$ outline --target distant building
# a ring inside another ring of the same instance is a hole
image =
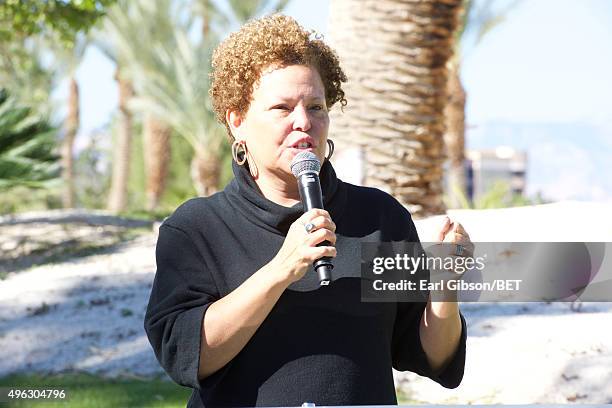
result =
[[[495,183],[501,181],[507,183],[510,188],[508,200],[514,194],[523,195],[526,188],[527,152],[519,151],[509,147],[499,147],[491,150],[470,150],[466,151],[465,169],[467,189],[467,199],[473,202],[477,200],[492,189]],[[332,159],[336,173],[343,181],[363,186],[365,171],[364,155],[360,147],[349,147],[336,150]],[[448,178],[448,171],[444,171],[445,175],[445,191],[451,191]],[[447,170],[448,162],[444,164]]]
[[[495,149],[487,150],[466,150],[467,194],[472,201],[477,200],[493,188],[494,184],[500,181],[505,182],[510,186],[510,194],[524,195],[526,185],[527,153],[523,151],[519,151],[513,148],[503,146]]]

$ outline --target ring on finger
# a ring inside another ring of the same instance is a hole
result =
[[[313,223],[309,222],[310,223],[305,224],[304,229],[305,227],[306,232],[309,233],[315,229],[315,225]]]
[[[465,251],[465,247],[463,245],[457,244],[456,243],[455,255],[459,256],[463,256]]]

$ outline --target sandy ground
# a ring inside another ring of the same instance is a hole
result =
[[[112,254],[96,255],[57,264],[35,267],[25,272],[19,272],[0,282],[0,376],[15,372],[56,372],[78,370],[114,375],[124,374],[143,375],[153,375],[161,372],[146,338],[142,324],[155,269],[154,251],[155,235],[149,234],[121,246]]]
[[[583,303],[580,312],[572,311],[569,304],[553,303],[530,303],[494,305],[471,303],[462,305],[462,311],[468,323],[467,358],[463,382],[457,389],[449,390],[414,374],[396,375],[402,387],[416,400],[429,403],[454,404],[478,404],[589,403],[593,404],[612,403],[612,303]]]
[[[152,232],[114,248],[112,252],[40,266],[33,266],[0,280],[0,376],[18,372],[41,373],[81,370],[109,375],[131,375],[140,376],[163,375],[148,344],[142,323],[155,268],[154,254],[155,236]],[[467,361],[463,383],[456,390],[447,390],[429,380],[410,373],[395,373],[397,384],[419,401],[430,403],[524,404],[529,403],[612,403],[612,303],[584,303],[573,310],[570,303],[525,303],[497,304],[465,303],[460,306],[468,323]],[[451,211],[450,215],[463,223],[474,241],[612,241],[612,205],[584,203],[561,203],[552,205],[502,210]],[[442,220],[438,217],[416,222],[422,240],[428,240]],[[0,218],[0,236],[7,222]]]
[[[396,381],[417,400],[430,403],[493,404],[573,403],[592,404],[612,403],[612,303],[585,303],[573,305],[569,303],[508,303],[504,304],[465,303],[460,306],[468,324],[467,356],[464,379],[458,389],[448,390],[429,380],[410,373],[395,374]],[[463,224],[474,242],[612,242],[612,203],[563,202],[546,205],[489,210],[449,210],[449,217]],[[422,241],[431,240],[443,220],[438,216],[415,222]]]

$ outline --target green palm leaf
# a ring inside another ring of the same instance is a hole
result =
[[[58,156],[54,154],[56,129],[51,126],[44,120],[33,114],[30,108],[18,105],[8,94],[6,90],[0,90],[0,190],[6,190],[16,186],[25,186],[35,188],[42,188],[49,187],[51,183],[56,183],[60,170],[60,166],[58,162]]]

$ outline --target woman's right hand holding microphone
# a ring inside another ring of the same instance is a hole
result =
[[[335,248],[336,238],[336,226],[327,211],[322,209],[313,209],[306,212],[292,224],[280,250],[270,263],[274,265],[272,269],[280,273],[280,278],[288,285],[301,279],[316,260],[323,257],[335,257],[337,253]],[[329,246],[316,246],[323,241],[329,241]]]

